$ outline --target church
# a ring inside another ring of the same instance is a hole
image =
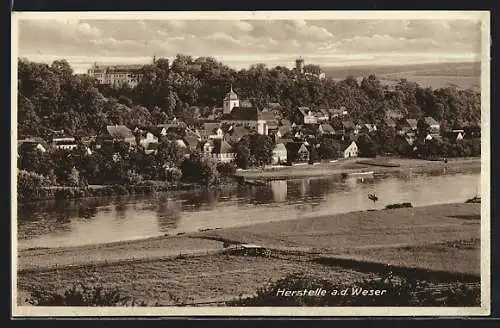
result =
[[[223,110],[222,123],[237,127],[240,126],[255,130],[259,134],[268,135],[268,126],[266,121],[263,117],[261,111],[256,107],[240,107],[240,102],[237,94],[233,91],[232,87],[225,97],[223,103]]]

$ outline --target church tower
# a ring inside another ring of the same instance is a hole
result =
[[[229,114],[234,107],[238,107],[240,106],[238,97],[236,93],[233,90],[231,84],[231,88],[229,93],[227,93],[224,99],[223,108],[223,113],[225,114]]]

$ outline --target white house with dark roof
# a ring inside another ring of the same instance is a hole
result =
[[[351,143],[347,144],[347,145],[343,150],[343,154],[344,158],[347,158],[358,157],[358,148],[357,144],[353,141]]]

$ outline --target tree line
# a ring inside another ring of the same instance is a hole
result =
[[[253,65],[247,69],[235,70],[210,57],[193,57],[179,54],[172,62],[163,58],[157,59],[154,64],[144,65],[141,70],[143,77],[135,87],[124,85],[116,88],[99,84],[96,80],[85,74],[75,74],[66,60],[57,60],[50,64],[35,63],[24,59],[18,59],[18,127],[20,135],[47,136],[51,130],[64,130],[73,135],[93,135],[102,133],[107,125],[122,124],[129,126],[155,125],[177,117],[194,126],[200,117],[208,117],[216,107],[221,107],[224,97],[231,85],[241,99],[248,99],[256,106],[262,109],[270,102],[280,103],[283,117],[290,118],[298,106],[334,108],[345,107],[353,120],[381,124],[388,110],[394,110],[411,119],[429,115],[439,121],[445,129],[472,124],[480,126],[480,94],[472,90],[463,90],[452,87],[435,89],[422,87],[415,83],[402,79],[393,86],[384,85],[374,74],[359,80],[351,76],[337,82],[331,79],[320,79],[312,75],[298,75],[295,71],[283,66],[269,68],[262,64]]]

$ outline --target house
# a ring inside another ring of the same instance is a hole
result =
[[[393,109],[389,109],[385,111],[385,118],[388,118],[394,121],[397,121],[403,118],[403,114],[399,111]]]
[[[136,145],[136,139],[133,133],[129,128],[124,125],[116,125],[112,126],[107,126],[108,137],[113,141],[122,141],[127,143],[131,145]]]
[[[145,135],[143,134],[140,136],[139,141],[140,145],[144,147],[145,149],[148,148],[149,144],[152,143],[158,143],[158,137],[157,137],[151,132],[146,132]]]
[[[361,131],[366,133],[370,133],[378,131],[377,130],[377,126],[374,124],[362,124],[361,127]]]
[[[55,137],[53,138],[52,139],[52,147],[55,149],[73,150],[77,148],[78,146],[76,141],[74,137]]]
[[[272,152],[272,164],[279,164],[286,163],[287,161],[287,149],[284,143],[277,143]]]
[[[356,124],[351,120],[345,120],[343,121],[342,122],[343,134],[346,135],[351,134],[355,134],[355,135],[359,133],[360,125]]]
[[[463,140],[465,136],[465,130],[463,129],[453,129],[453,130],[446,132],[445,135],[448,139],[459,140]]]
[[[413,131],[417,131],[418,122],[417,119],[402,119],[397,122],[398,129],[398,133],[402,135]]]
[[[418,129],[418,120],[416,119],[406,119],[405,122],[406,122],[406,126],[409,127],[410,130],[415,131]]]
[[[153,143],[149,143],[145,146],[144,151],[146,155],[155,154],[157,153],[158,147],[158,143],[155,143],[151,142]]]
[[[186,144],[187,149],[191,151],[196,150],[197,147],[199,142],[202,139],[195,136],[190,135],[186,135],[183,139],[185,146]]]
[[[290,163],[306,163],[308,162],[310,157],[310,153],[305,143],[303,142],[287,142],[285,145],[287,152],[287,161]]]
[[[165,136],[168,134],[173,134],[181,136],[185,134],[185,130],[187,129],[187,125],[185,123],[174,118],[171,123],[162,124],[158,124],[157,127],[160,131],[161,136]]]
[[[321,108],[313,112],[313,116],[314,114],[316,118],[316,120],[318,123],[325,122],[329,121],[330,118],[329,113],[327,109],[321,109]]]
[[[262,119],[265,120],[268,126],[268,130],[275,129],[277,129],[279,125],[274,113],[271,111],[267,110],[263,110],[261,113],[262,115]]]
[[[214,146],[211,153],[212,157],[218,161],[225,163],[229,163],[233,161],[235,157],[235,154],[231,146],[226,141],[222,140],[213,140]]]
[[[214,144],[214,140],[206,140],[198,143],[197,147],[203,155],[207,156],[211,156],[213,150],[215,146]]]
[[[465,136],[468,138],[480,138],[481,136],[481,127],[476,125],[472,125],[464,127]]]
[[[348,112],[345,107],[341,106],[343,107],[337,108],[332,108],[328,109],[328,110],[330,117],[331,118],[340,117],[348,115]]]
[[[23,154],[27,152],[36,151],[38,151],[43,153],[47,152],[48,146],[43,139],[39,138],[32,138],[30,139],[19,140],[17,144],[18,144],[18,152],[19,154]]]
[[[298,107],[294,116],[294,121],[297,125],[312,124],[316,124],[318,120],[317,121],[317,117],[309,107]]]
[[[255,128],[258,134],[268,135],[268,126],[266,121],[263,117],[261,112],[258,108],[254,107],[241,107],[237,106],[232,108],[231,112],[223,115],[221,121],[222,123],[231,125],[236,126],[241,126],[246,127],[251,129]]]
[[[426,123],[429,127],[429,133],[432,135],[439,135],[440,133],[440,124],[433,118],[429,116],[428,116],[424,118],[424,119]]]
[[[320,124],[318,128],[319,133],[323,135],[333,135],[335,134],[335,130],[331,125],[327,123],[322,123],[324,124]]]
[[[210,123],[203,123],[203,126],[201,131],[200,132],[202,138],[209,139],[222,139],[224,135],[224,131],[221,128],[219,123],[212,122]]]
[[[247,128],[246,127],[238,126],[235,127],[231,126],[228,130],[224,136],[224,140],[232,142],[237,142],[243,138],[243,137],[252,133],[256,133],[254,131]]]
[[[180,139],[179,139],[175,140],[175,142],[176,146],[182,149],[187,149],[187,145],[185,144],[184,140]]]
[[[352,141],[344,147],[342,151],[344,159],[345,158],[359,157],[358,156],[358,148],[357,144],[353,141]]]

